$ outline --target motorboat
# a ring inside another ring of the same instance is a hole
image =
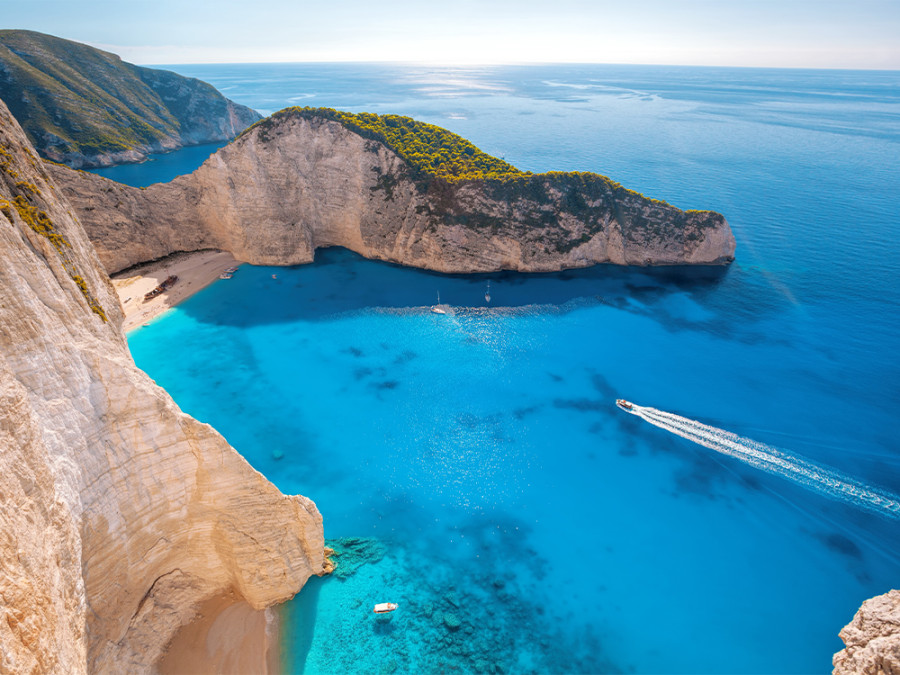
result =
[[[398,605],[395,603],[391,603],[379,603],[374,606],[374,613],[378,614],[382,614],[391,612],[397,609]]]
[[[622,409],[628,412],[633,412],[634,404],[626,400],[622,399],[616,399],[616,405]]]

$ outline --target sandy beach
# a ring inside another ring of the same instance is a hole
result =
[[[280,661],[277,638],[278,628],[278,615],[276,610],[254,610],[231,592],[211,599],[201,604],[197,617],[190,623],[180,629],[168,646],[165,655],[158,664],[159,672],[164,675],[262,674],[279,672]]]
[[[198,675],[206,673],[273,673],[279,671],[277,611],[254,610],[232,592],[211,599],[202,604],[195,619],[180,629],[168,646],[165,655],[158,665],[160,673]],[[114,275],[112,280],[125,312],[124,330],[129,331],[155,318],[218,279],[220,274],[228,268],[242,264],[229,253],[211,250],[173,254],[163,259],[134,267]],[[172,275],[178,276],[178,281],[163,293],[145,302],[143,296]]]
[[[112,281],[124,309],[125,317],[124,328],[127,332],[155,318],[216,280],[225,269],[242,264],[229,253],[220,251],[207,251],[177,253],[163,259],[143,264],[112,275]],[[171,275],[177,276],[178,280],[173,286],[154,298],[144,302],[144,296]]]

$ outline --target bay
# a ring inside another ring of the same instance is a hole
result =
[[[314,265],[277,269],[242,267],[231,281],[218,282],[128,339],[136,360],[187,412],[214,425],[249,461],[285,491],[309,495],[324,513],[326,536],[345,548],[350,577],[313,580],[286,609],[285,669],[292,672],[791,672],[828,672],[840,630],[864,599],[896,587],[900,546],[896,520],[804,488],[668,433],[614,407],[617,396],[675,413],[836,469],[869,486],[900,493],[900,450],[896,441],[898,390],[898,237],[900,73],[884,72],[589,66],[446,68],[353,64],[174,66],[178,72],[210,81],[228,97],[266,113],[294,104],[409,115],[450,129],[524,170],[591,170],[682,208],[710,208],[724,213],[739,240],[735,263],[725,269],[622,269],[605,266],[554,275],[445,276],[368,261],[342,250],[319,251]],[[389,619],[373,616],[370,606],[387,600],[401,605]],[[428,311],[438,291],[455,313],[444,317]]]

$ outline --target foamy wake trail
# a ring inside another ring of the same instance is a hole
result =
[[[824,467],[772,447],[696,421],[652,408],[634,405],[632,412],[651,424],[720,453],[736,458],[756,468],[782,477],[827,496],[894,519],[900,519],[900,497],[891,493],[865,485],[833,469]]]

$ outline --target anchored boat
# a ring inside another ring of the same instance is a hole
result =
[[[438,314],[447,314],[447,306],[441,304],[440,299],[439,290],[437,296],[437,304],[431,307],[431,312]]]
[[[380,614],[392,612],[398,608],[398,605],[395,603],[379,603],[374,606],[374,613]]]

